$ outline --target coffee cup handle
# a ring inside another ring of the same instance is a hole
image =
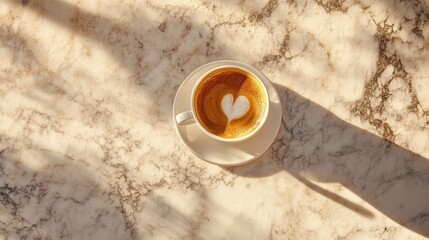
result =
[[[186,111],[188,112],[183,112],[176,115],[176,120],[179,125],[186,125],[190,124],[195,123],[195,120],[192,111]]]

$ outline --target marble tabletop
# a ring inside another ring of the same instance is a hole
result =
[[[205,1],[183,0],[154,1],[2,0],[0,7],[0,239],[425,239],[429,234],[429,6],[428,1],[372,0]],[[176,134],[172,120],[172,106],[176,91],[186,76],[200,65],[220,59],[231,59],[246,62],[260,69],[276,86],[283,105],[282,124],[277,138],[268,151],[255,161],[240,167],[225,168],[202,161],[191,154]]]

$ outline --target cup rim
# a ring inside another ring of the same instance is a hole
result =
[[[240,66],[232,64],[226,64],[221,66],[215,67],[209,70],[200,77],[195,84],[192,91],[191,98],[191,109],[194,116],[195,121],[199,127],[205,134],[214,139],[225,142],[240,142],[245,140],[255,135],[262,127],[266,121],[268,114],[269,110],[270,102],[269,94],[264,82],[253,72],[260,70],[255,69],[251,69],[246,66]],[[208,131],[199,120],[194,107],[194,101],[196,90],[206,76],[213,72],[223,68],[236,68],[249,73],[260,83],[265,94],[266,105],[264,113],[259,123],[259,125],[248,134],[244,136],[237,138],[224,138],[216,135]]]

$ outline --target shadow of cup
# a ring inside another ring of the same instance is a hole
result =
[[[339,183],[353,192],[373,206],[388,217],[407,228],[427,237],[429,236],[429,188],[427,184],[429,180],[429,160],[367,131],[345,122],[329,111],[316,103],[304,98],[295,92],[283,86],[276,84],[277,89],[281,97],[283,109],[283,115],[282,124],[278,138],[270,150],[258,160],[246,165],[227,169],[234,174],[251,178],[269,176],[285,170],[306,186],[332,200],[362,215],[370,218],[374,216],[370,211],[344,198],[317,186],[312,181],[328,183]]]

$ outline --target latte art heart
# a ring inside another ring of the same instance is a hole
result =
[[[241,118],[242,117],[249,111],[250,107],[250,103],[248,99],[244,96],[240,95],[234,103],[234,98],[232,94],[226,94],[222,99],[221,104],[222,110],[226,116],[228,120],[228,123],[235,119]]]
[[[229,139],[241,138],[249,134],[260,126],[261,119],[263,118],[267,107],[266,96],[262,84],[260,84],[257,78],[250,73],[241,69],[230,67],[226,67],[212,71],[203,78],[195,90],[194,98],[192,102],[196,117],[204,128],[204,129],[217,136],[222,138]]]

